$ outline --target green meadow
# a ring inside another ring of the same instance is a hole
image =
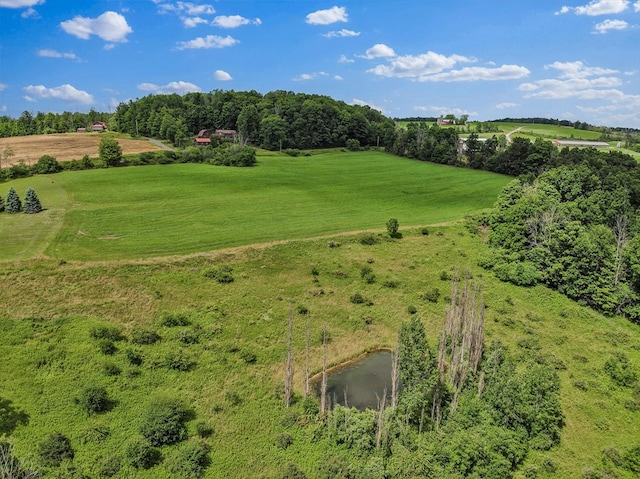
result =
[[[0,215],[0,358],[0,411],[11,419],[0,431],[9,436],[17,454],[25,463],[39,465],[38,446],[53,430],[68,436],[76,456],[46,477],[183,478],[171,469],[184,444],[158,447],[163,460],[147,470],[130,465],[130,446],[139,436],[150,402],[159,397],[177,398],[190,408],[185,445],[204,440],[210,448],[206,479],[281,479],[286,465],[294,464],[310,479],[324,479],[319,466],[354,454],[328,437],[319,420],[306,414],[301,400],[286,410],[281,399],[288,316],[294,313],[294,389],[298,400],[304,391],[306,322],[311,324],[311,373],[322,370],[321,330],[325,324],[329,331],[328,362],[335,365],[371,349],[394,346],[399,326],[415,312],[424,323],[430,347],[435,350],[447,307],[451,276],[466,270],[480,287],[486,304],[485,345],[499,339],[517,359],[533,358],[553,366],[560,376],[562,409],[566,417],[559,445],[548,451],[532,451],[514,477],[519,478],[635,477],[615,461],[638,443],[640,435],[640,391],[615,384],[605,370],[605,362],[623,351],[636,371],[640,364],[639,327],[620,317],[605,317],[542,286],[526,288],[503,283],[477,265],[489,253],[485,237],[462,221],[468,215],[491,206],[509,177],[413,161],[375,152],[328,152],[294,159],[278,154],[260,155],[257,167],[243,169],[187,164],[94,170],[33,177],[0,186],[2,192],[12,186],[22,195],[27,186],[35,187],[46,211],[37,215]],[[93,387],[105,388],[110,400],[107,410],[89,415],[78,403],[84,390]],[[94,333],[101,327],[116,327],[121,332],[110,350]],[[392,217],[399,219],[401,239],[386,235],[385,222]],[[145,330],[159,335],[153,345],[136,342],[136,333]],[[289,447],[278,446],[282,434],[292,437]],[[373,282],[361,278],[363,266],[371,270]],[[356,293],[369,300],[361,305],[351,301]],[[234,280],[216,281],[220,270]],[[435,301],[424,298],[435,290],[439,292]]]
[[[307,157],[260,155],[258,166],[251,168],[228,168],[194,164],[164,165],[61,173],[10,182],[5,187],[13,186],[20,195],[30,185],[37,191],[47,211],[35,216],[4,217],[0,224],[0,236],[4,238],[0,260],[22,259],[41,254],[55,258],[69,260],[128,259],[185,254],[243,245],[326,235],[346,231],[383,228],[389,218],[397,218],[401,225],[418,225],[455,221],[474,211],[491,206],[498,192],[510,179],[504,176],[400,159],[381,152],[326,152]]]

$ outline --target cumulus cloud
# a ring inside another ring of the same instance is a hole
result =
[[[586,67],[582,61],[577,61],[573,62],[556,62],[544,66],[544,70],[553,69],[557,70],[561,73],[559,77],[562,78],[585,78],[591,76],[617,74],[620,71],[616,70],[597,67]]]
[[[77,16],[70,20],[65,21],[59,24],[65,32],[82,39],[89,39],[90,35],[95,35],[106,41],[113,42],[127,42],[126,36],[134,31],[128,24],[124,16],[112,11],[108,11],[96,18],[92,18]]]
[[[41,57],[56,58],[61,58],[75,60],[79,60],[76,54],[71,52],[67,53],[62,53],[52,49],[42,49],[37,52],[37,55]]]
[[[321,71],[320,72],[308,73],[304,73],[299,75],[292,79],[295,81],[307,81],[312,80],[319,77],[327,76],[329,75],[325,72]]]
[[[528,76],[530,72],[526,67],[515,65],[503,65],[497,68],[481,67],[466,67],[458,70],[454,70],[430,75],[423,75],[418,78],[419,81],[450,82],[469,81],[493,81],[519,79]]]
[[[414,109],[421,112],[429,112],[441,115],[445,115],[452,114],[459,117],[464,115],[471,116],[477,116],[479,113],[470,111],[457,108],[452,108],[444,106],[415,106]]]
[[[45,0],[0,0],[0,7],[11,8],[20,8],[31,7],[45,3]]]
[[[365,55],[361,58],[372,59],[384,57],[392,57],[396,56],[395,51],[390,47],[384,44],[375,44],[374,46],[366,50]]]
[[[7,86],[9,85],[2,83],[0,83],[0,92],[9,87]]]
[[[181,81],[175,81],[164,85],[158,85],[151,83],[142,83],[137,86],[139,90],[152,92],[158,94],[169,94],[176,93],[180,95],[183,95],[190,92],[202,92],[201,88],[192,83]]]
[[[232,46],[240,42],[231,36],[223,37],[212,35],[208,35],[205,37],[199,37],[190,41],[178,42],[177,48],[178,50],[191,49],[200,49],[223,48]]]
[[[635,2],[633,6],[635,12],[640,12],[640,0],[639,0]]]
[[[262,21],[258,18],[253,20],[243,17],[239,15],[234,15],[228,16],[222,15],[214,18],[214,19],[211,23],[211,25],[222,28],[236,28],[245,25],[253,24],[256,25],[261,25]]]
[[[506,102],[502,102],[504,103],[500,103],[495,106],[498,109],[506,109],[516,107],[520,105],[516,103]]]
[[[352,63],[356,60],[350,59],[346,56],[347,55],[342,54],[339,59],[338,62],[341,63]]]
[[[595,32],[600,34],[604,34],[611,30],[626,30],[629,26],[627,22],[622,20],[617,20],[607,19],[602,22],[595,25]]]
[[[556,14],[564,14],[572,11],[577,15],[596,16],[610,14],[617,14],[626,10],[629,4],[629,0],[593,0],[586,5],[574,7],[563,6],[560,11],[556,12]]]
[[[345,37],[355,37],[360,35],[360,32],[356,32],[351,30],[343,29],[342,30],[336,31],[331,31],[322,35],[328,38]]]
[[[158,4],[158,10],[162,13],[167,13],[172,12],[191,16],[195,16],[207,14],[214,14],[215,10],[213,6],[208,4],[202,4],[198,5],[190,2],[179,1],[175,3],[165,2],[154,2]]]
[[[377,75],[386,77],[403,78],[416,78],[441,72],[454,66],[460,62],[473,62],[473,59],[459,55],[455,55],[447,56],[430,51],[420,55],[411,55],[397,56],[390,60],[388,64],[381,64],[367,71]],[[367,56],[371,52],[368,49]],[[394,52],[391,49],[389,53]]]
[[[26,101],[37,101],[37,99],[59,99],[71,103],[78,103],[88,105],[94,103],[94,97],[85,91],[79,90],[69,84],[65,84],[57,87],[48,88],[43,85],[30,85],[22,89],[29,95],[25,99],[29,99]]]
[[[36,10],[32,8],[28,8],[28,9],[22,12],[21,15],[22,18],[40,18],[40,16]]]
[[[334,79],[338,81],[341,81],[345,79],[340,75],[334,75]]]
[[[327,25],[339,22],[348,22],[348,15],[345,7],[335,6],[329,9],[320,10],[310,13],[306,16],[306,23],[314,25]]]
[[[202,17],[197,16],[195,17],[186,17],[182,18],[183,24],[185,27],[192,28],[197,26],[200,24],[209,24],[208,20],[202,18]]]
[[[233,79],[231,75],[225,71],[221,70],[216,70],[214,73],[214,78],[219,81],[229,81]]]

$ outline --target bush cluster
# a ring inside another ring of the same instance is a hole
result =
[[[21,212],[28,214],[36,214],[42,212],[42,205],[34,189],[29,187],[26,191],[25,197],[23,202],[13,187],[10,187],[6,199],[3,199],[0,195],[0,212],[6,212],[10,214],[13,214]]]

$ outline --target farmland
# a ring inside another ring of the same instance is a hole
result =
[[[101,138],[105,135],[110,135],[116,138],[123,151],[124,155],[162,149],[145,139],[135,139],[125,135],[114,135],[110,133],[65,133],[61,134],[35,135],[0,138],[0,156],[8,148],[13,152],[6,163],[3,161],[2,167],[7,167],[22,161],[28,165],[34,164],[43,155],[49,155],[60,161],[80,160],[86,154],[92,158],[98,157],[98,148]]]
[[[605,372],[605,362],[623,351],[633,366],[640,364],[640,341],[636,326],[621,317],[605,317],[542,286],[524,288],[501,282],[477,265],[488,252],[485,236],[463,224],[464,217],[489,207],[510,177],[404,159],[381,153],[332,150],[297,158],[262,152],[254,168],[227,168],[201,164],[175,164],[65,172],[10,181],[1,186],[22,192],[29,186],[36,188],[46,210],[39,215],[0,215],[2,278],[0,293],[0,354],[5,360],[0,371],[0,401],[16,417],[10,435],[19,458],[38,464],[37,446],[54,430],[70,438],[76,457],[56,470],[62,476],[165,478],[178,477],[171,469],[181,446],[161,446],[162,462],[148,469],[136,469],[127,461],[131,444],[140,436],[141,422],[152,400],[161,397],[179,398],[191,408],[187,429],[190,445],[203,438],[211,448],[204,478],[223,478],[281,478],[284,465],[293,464],[309,478],[321,478],[320,465],[349,457],[352,452],[329,439],[321,423],[306,415],[301,400],[286,410],[279,394],[284,372],[286,322],[290,311],[294,311],[295,392],[302,395],[306,313],[311,319],[311,372],[319,372],[322,362],[321,328],[330,330],[329,364],[337,364],[369,349],[394,346],[399,326],[415,312],[425,325],[429,344],[434,349],[446,309],[451,276],[466,269],[481,288],[486,303],[485,344],[500,339],[518,361],[533,360],[554,366],[559,376],[565,422],[559,447],[531,453],[515,477],[578,477],[607,465],[622,479],[632,474],[607,462],[636,445],[640,430],[638,391],[615,384]],[[103,387],[111,400],[106,410],[90,415],[79,404],[84,390]],[[121,333],[110,350],[95,334],[100,328],[116,326]],[[383,227],[390,217],[399,219],[402,238],[389,238]],[[160,338],[152,344],[141,344],[134,338],[140,330],[154,332]],[[364,266],[371,270],[374,280],[365,283],[360,275]],[[234,279],[226,283],[214,279],[221,270]],[[293,441],[286,449],[277,445],[284,434]],[[351,299],[356,292],[369,300],[356,305]],[[426,290],[440,292],[435,301],[425,299]]]

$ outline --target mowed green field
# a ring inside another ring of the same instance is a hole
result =
[[[251,168],[231,168],[197,164],[164,165],[69,172],[17,180],[4,185],[6,191],[12,185],[21,196],[29,185],[37,191],[46,211],[38,215],[2,215],[0,223],[0,235],[3,239],[0,260],[27,259],[41,254],[58,259],[81,260],[131,259],[185,254],[243,245],[320,236],[341,232],[384,228],[388,218],[397,218],[401,226],[431,224],[455,221],[470,213],[491,206],[500,190],[511,179],[501,175],[418,162],[378,152],[357,153],[334,151],[307,157],[260,155],[258,165]]]

